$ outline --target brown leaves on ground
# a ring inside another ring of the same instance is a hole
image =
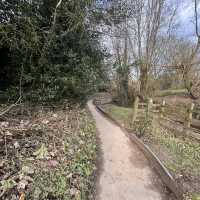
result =
[[[85,196],[89,194],[82,195],[81,188],[87,187],[86,192],[90,184],[90,176],[93,172],[96,153],[94,126],[85,110],[81,109],[79,105],[70,106],[67,102],[61,105],[43,106],[24,105],[23,107],[18,107],[11,111],[0,119],[0,199],[5,200],[24,200],[25,198],[37,200],[42,199],[49,199],[53,198],[64,199],[64,197],[71,199],[81,195]],[[45,186],[46,181],[48,184]]]

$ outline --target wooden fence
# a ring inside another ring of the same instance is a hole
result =
[[[176,123],[182,126],[184,131],[193,131],[197,133],[200,133],[200,107],[192,103],[191,103],[187,105],[171,105],[167,104],[167,102],[163,100],[162,103],[159,103],[155,104],[152,99],[149,99],[146,103],[142,102],[141,101],[140,103],[138,98],[136,98],[133,107],[133,117],[132,122],[139,120],[140,117],[146,115],[150,116],[154,115],[154,116],[158,117],[159,120],[168,120],[172,122]]]

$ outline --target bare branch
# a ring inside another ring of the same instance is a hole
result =
[[[18,100],[13,104],[11,105],[3,111],[0,113],[0,116],[2,116],[6,114],[8,112],[14,107],[18,105],[18,104],[21,100],[21,95]]]
[[[52,25],[52,27],[53,29],[56,23],[57,14],[57,10],[61,4],[62,2],[62,0],[59,0],[59,1],[56,6],[54,13],[54,17]]]
[[[196,29],[196,33],[197,37],[200,37],[198,29],[198,17],[197,4],[197,0],[193,1],[195,2],[195,21]]]

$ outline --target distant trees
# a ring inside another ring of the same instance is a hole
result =
[[[118,94],[120,102],[123,105],[127,105],[129,102],[128,86],[129,82],[130,68],[130,62],[129,41],[129,27],[130,19],[133,15],[135,13],[135,9],[133,5],[135,0],[126,1],[122,1],[114,0],[115,1],[111,1],[104,18],[106,24],[110,26],[110,30],[109,35],[110,33],[113,50],[115,62],[114,60],[114,69],[116,73],[117,83]]]
[[[112,38],[114,56],[115,58],[115,66],[117,74],[119,86],[119,94],[121,101],[123,105],[128,103],[128,85],[131,74],[135,74],[139,80],[140,84],[139,96],[144,99],[148,96],[149,78],[152,72],[152,68],[155,64],[156,50],[156,44],[158,35],[161,28],[163,16],[164,5],[165,1],[163,0],[141,0],[119,1],[115,0],[110,2],[112,2],[109,8],[109,13],[106,18],[114,21],[110,23],[112,28],[111,38]],[[118,13],[113,16],[113,13]]]
[[[148,83],[149,75],[151,74],[151,70],[152,68],[155,64],[154,59],[156,55],[156,44],[159,31],[161,27],[161,20],[163,16],[164,2],[166,1],[162,0],[143,0],[141,1],[137,0],[135,4],[136,10],[133,23],[135,28],[133,28],[133,40],[136,41],[136,44],[133,51],[135,52],[134,55],[134,59],[136,60],[137,66],[139,70],[140,90],[140,95],[145,99],[148,95]]]
[[[183,78],[185,85],[185,86],[193,98],[199,98],[200,96],[200,66],[199,68],[200,61],[198,64],[197,59],[198,61],[200,59],[198,56],[199,51],[200,47],[200,37],[198,19],[198,13],[197,9],[198,5],[197,4],[197,0],[194,1],[195,25],[196,37],[197,41],[194,47],[189,55],[189,57],[185,63],[184,63],[182,68],[183,72]],[[195,63],[196,62],[197,62],[197,64]]]
[[[63,95],[82,97],[95,90],[99,83],[103,81],[104,76],[103,65],[103,55],[100,47],[98,35],[90,29],[91,24],[89,10],[92,2],[88,0],[66,1],[43,0],[25,1],[20,0],[14,1],[8,0],[0,2],[0,65],[1,69],[0,74],[1,89],[12,91],[16,91],[19,86],[19,80],[22,79],[22,85],[24,96],[32,99],[41,100],[58,98]]]
[[[191,41],[186,38],[183,39],[179,39],[175,37],[171,37],[170,39],[171,40],[162,38],[162,42],[159,44],[161,48],[162,60],[165,64],[159,66],[163,70],[174,71],[178,74],[181,79],[183,83],[183,87],[187,89],[192,98],[199,98],[200,96],[200,59],[199,55],[200,43],[200,37],[198,24],[197,1],[195,0],[194,2],[194,6],[195,20],[194,20],[196,41]]]
[[[190,41],[185,38],[183,39],[178,38],[175,33],[177,25],[176,20],[176,16],[179,5],[174,2],[170,2],[163,0],[135,0],[125,1],[113,0],[109,5],[106,15],[106,25],[110,25],[111,31],[107,33],[107,37],[110,37],[112,42],[112,51],[113,55],[114,71],[116,71],[118,87],[118,93],[122,105],[127,105],[129,100],[128,88],[129,88],[129,79],[135,79],[140,86],[139,91],[135,92],[135,95],[139,95],[142,99],[145,99],[151,95],[156,87],[156,81],[163,77],[168,78],[167,73],[175,79],[181,78],[180,81],[174,79],[174,83],[182,83],[184,88],[187,88],[192,97],[196,98],[199,94],[200,87],[199,78],[199,55],[200,41],[198,25],[197,0],[194,1],[195,15],[195,25],[197,42],[194,45],[194,41]]]

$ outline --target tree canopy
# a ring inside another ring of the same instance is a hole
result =
[[[34,100],[42,100],[58,98],[64,95],[78,97],[83,97],[96,89],[103,79],[103,54],[99,44],[98,35],[91,29],[93,15],[90,11],[93,4],[88,0],[65,1],[45,0],[36,0],[32,1],[26,0],[18,0],[14,1],[9,0],[0,2],[0,69],[0,90],[8,90],[18,96],[17,92],[21,86],[24,97]]]

